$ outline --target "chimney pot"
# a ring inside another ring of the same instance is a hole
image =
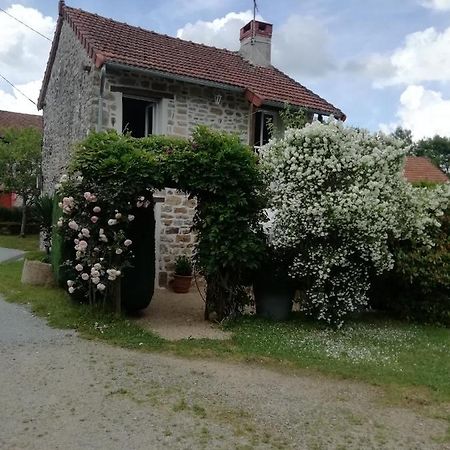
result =
[[[240,53],[242,57],[254,65],[266,67],[271,65],[271,42],[273,26],[272,24],[253,20],[240,29],[240,43],[241,41]]]

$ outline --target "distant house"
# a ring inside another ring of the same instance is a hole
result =
[[[36,115],[19,113],[7,111],[0,111],[0,140],[3,140],[2,131],[6,128],[24,128],[33,127],[42,131],[43,125],[42,116]],[[15,206],[17,202],[17,198],[16,194],[3,192],[1,186],[1,179],[0,181],[0,206],[9,208]]]
[[[428,158],[415,156],[408,156],[406,159],[404,173],[406,179],[412,183],[419,183],[423,182],[427,183],[446,183],[450,181],[448,176]]]
[[[279,123],[278,111],[286,104],[304,108],[311,118],[332,115],[340,119],[346,119],[342,111],[271,65],[271,48],[272,24],[252,20],[240,30],[241,49],[235,52],[186,41],[132,26],[67,6],[60,0],[57,27],[38,103],[44,118],[43,156],[44,191],[51,192],[69,161],[70,150],[74,142],[81,140],[91,130],[115,129],[120,133],[127,131],[138,137],[156,134],[188,137],[199,123],[218,129],[237,133],[244,142],[257,147],[267,142],[269,135],[269,121],[277,127]],[[172,271],[177,254],[190,252],[193,245],[193,238],[189,233],[195,203],[172,189],[159,193],[159,202],[155,208],[156,230],[156,265],[157,283],[164,285]]]

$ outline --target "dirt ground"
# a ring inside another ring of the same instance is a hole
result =
[[[194,285],[187,294],[179,294],[175,293],[169,289],[156,289],[149,307],[144,311],[142,316],[139,320],[140,325],[150,329],[158,334],[162,337],[168,340],[193,339],[199,339],[203,338],[224,340],[229,338],[230,334],[220,330],[218,326],[210,322],[204,321],[204,302],[197,288]]]
[[[411,409],[388,406],[382,402],[381,390],[361,383],[335,380],[315,375],[289,375],[266,369],[259,365],[223,363],[216,361],[189,360],[123,349],[81,339],[72,332],[54,330],[23,308],[0,301],[0,449],[5,450],[60,450],[221,449],[446,449],[450,447],[435,440],[446,433],[447,422],[423,416]]]

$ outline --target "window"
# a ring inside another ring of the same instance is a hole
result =
[[[258,111],[255,115],[254,145],[255,148],[258,149],[262,146],[268,143],[271,136],[271,127],[274,122],[274,114],[269,112],[262,111]]]
[[[145,100],[128,97],[122,97],[122,133],[131,133],[132,136],[138,138],[144,137],[155,133],[156,123],[156,102],[149,100]]]

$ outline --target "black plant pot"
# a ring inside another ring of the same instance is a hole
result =
[[[295,298],[295,289],[289,280],[277,278],[271,278],[270,274],[266,274],[266,279],[261,278],[255,281],[253,288],[256,306],[256,314],[260,317],[274,321],[284,321],[289,319],[292,311],[294,296]]]

